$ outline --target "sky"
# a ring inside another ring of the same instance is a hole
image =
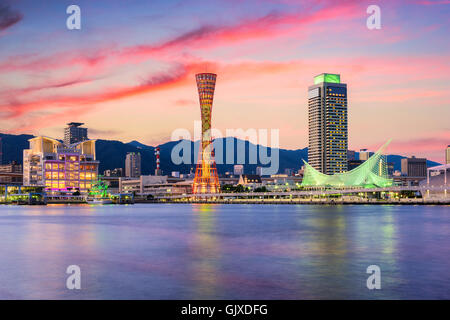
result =
[[[135,140],[154,146],[169,141],[174,130],[182,128],[192,131],[200,113],[195,77],[197,72],[213,72],[218,74],[212,116],[213,127],[225,133],[225,129],[279,129],[280,147],[290,149],[305,148],[308,144],[308,119],[307,90],[316,75],[323,73],[338,73],[348,88],[349,149],[358,150],[364,148],[375,150],[392,137],[389,154],[423,157],[443,163],[445,146],[450,145],[450,43],[448,33],[450,29],[450,0],[365,1],[329,0],[182,0],[178,1],[124,0],[53,0],[0,0],[0,132],[17,134],[24,133],[62,138],[64,124],[74,121],[86,123],[90,138],[127,141]],[[69,30],[66,26],[67,6],[77,4],[81,10],[81,30]],[[366,25],[367,6],[377,4],[381,10],[381,29],[369,30]]]

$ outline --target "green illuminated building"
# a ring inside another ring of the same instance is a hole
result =
[[[331,83],[340,83],[340,75],[338,74],[332,74],[324,73],[319,75],[314,78],[314,84],[319,84],[324,82]]]
[[[330,175],[323,174],[304,161],[305,166],[302,184],[303,187],[362,187],[368,188],[381,187],[387,187],[392,186],[393,180],[388,178],[387,171],[387,164],[383,152],[391,140],[390,140],[366,161],[354,169],[347,172],[337,173]]]
[[[341,83],[339,74],[332,74],[324,73],[314,77],[314,84],[308,88],[309,147],[308,152],[309,165],[318,171],[324,174],[330,175],[347,171],[348,128],[347,125],[347,84]]]

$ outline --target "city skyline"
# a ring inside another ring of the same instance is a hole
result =
[[[382,29],[369,31],[365,26],[367,2],[343,1],[337,5],[330,1],[269,1],[240,3],[240,7],[252,8],[227,15],[234,11],[232,2],[212,1],[209,5],[189,7],[196,1],[140,3],[129,1],[126,14],[122,14],[120,3],[104,9],[103,2],[78,1],[82,11],[82,30],[70,31],[65,28],[65,4],[51,4],[44,9],[30,1],[19,1],[1,9],[12,23],[1,24],[0,41],[5,48],[0,54],[0,108],[2,132],[55,136],[62,126],[69,121],[85,122],[94,138],[140,141],[153,146],[168,141],[173,130],[180,127],[190,129],[198,118],[198,108],[193,75],[198,72],[212,71],[221,75],[215,99],[214,126],[221,130],[225,128],[280,128],[280,148],[295,149],[308,147],[307,110],[307,89],[313,76],[325,72],[340,73],[343,81],[349,85],[349,150],[374,149],[389,137],[394,138],[388,153],[422,157],[444,163],[443,151],[450,138],[450,131],[446,119],[450,118],[449,93],[445,85],[449,82],[448,44],[443,41],[449,22],[445,19],[449,6],[438,2],[406,1],[379,2],[382,12]],[[433,19],[423,17],[427,11]],[[113,24],[120,20],[120,29]]]

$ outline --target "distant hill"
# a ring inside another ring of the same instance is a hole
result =
[[[22,164],[23,154],[23,150],[29,148],[29,144],[28,140],[34,137],[33,135],[25,135],[27,134],[18,135],[4,134],[0,133],[0,137],[2,140],[3,163],[8,163],[12,161],[17,161]]]
[[[98,139],[96,145],[96,150],[97,158],[100,162],[99,173],[107,169],[123,168],[127,152],[140,152],[142,161],[142,174],[153,174],[156,166],[155,161],[155,147],[146,145],[134,140],[126,144],[120,141]],[[256,150],[258,164],[245,165],[245,172],[250,174],[255,173],[257,166],[263,166],[259,154],[260,149],[265,152],[265,147],[235,138],[218,138],[214,142],[216,153],[217,162],[221,159],[226,163],[227,156],[226,151],[222,156],[218,150],[224,150],[219,146],[234,143],[234,156],[229,155],[233,163],[237,163],[237,158],[238,150],[245,155],[246,162],[248,163],[249,155],[251,150]],[[195,165],[189,164],[181,164],[177,165],[172,162],[171,155],[174,147],[181,143],[187,147],[190,146],[190,159],[193,164],[194,156],[198,154],[199,142],[181,140],[179,141],[172,141],[159,145],[160,148],[161,168],[165,174],[169,174],[173,171],[177,171],[185,173],[195,169]],[[22,164],[23,150],[29,147],[28,140],[34,137],[31,135],[18,135],[4,134],[0,133],[3,144],[3,162],[6,163],[15,160]],[[308,148],[293,150],[279,149],[279,172],[283,172],[287,168],[298,170],[303,164],[302,159],[307,160]],[[387,155],[388,162],[393,162],[395,170],[400,170],[403,156],[397,155]],[[218,172],[222,174],[228,171],[233,171],[234,164],[222,164],[218,163],[217,166]],[[439,163],[428,161],[428,166],[432,166],[439,165]],[[272,152],[271,148],[267,148],[268,155]]]

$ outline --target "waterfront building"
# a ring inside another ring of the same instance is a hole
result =
[[[211,134],[211,127],[212,107],[215,87],[217,75],[212,73],[201,73],[196,75],[196,79],[199,97],[202,126],[202,138],[200,146],[200,150],[193,185],[193,194],[210,193],[216,193],[220,192],[220,185],[216,165]]]
[[[347,103],[347,85],[341,82],[339,74],[332,74],[324,73],[314,77],[314,84],[308,88],[308,112],[309,138],[308,159],[310,166],[322,173],[330,175],[347,171],[348,144]]]
[[[285,174],[276,174],[271,176],[267,178],[261,178],[262,182],[262,185],[266,187],[268,191],[275,192],[287,192],[301,188],[301,184],[303,177],[301,176],[289,176]]]
[[[69,145],[80,142],[88,140],[88,129],[86,128],[80,127],[85,123],[71,122],[66,125],[68,125],[64,130],[64,143],[65,145]]]
[[[8,164],[6,164],[0,165],[0,183],[3,184],[9,184],[7,183],[16,184],[22,184],[23,178],[22,169],[22,165],[16,162],[17,161],[13,161]]]
[[[16,161],[13,161],[8,164],[0,165],[0,172],[11,173],[22,173],[22,165],[20,164]]]
[[[424,158],[417,158],[414,156],[410,157],[412,158],[407,158],[401,159],[401,169],[402,175],[410,177],[426,177],[427,171],[427,166],[426,159]]]
[[[382,153],[390,142],[390,140],[385,144],[371,157],[356,168],[350,171],[341,173],[336,173],[331,175],[327,175],[322,173],[303,160],[305,164],[304,176],[303,177],[302,186],[307,187],[363,187],[367,188],[374,187],[388,187],[392,185],[393,181],[387,177],[387,168],[379,169],[386,166],[386,162]]]
[[[134,178],[119,178],[119,193],[133,193],[142,197],[155,196],[164,196],[171,195],[190,194],[192,191],[192,181],[186,181],[182,179],[168,176],[142,175],[140,177]]]
[[[48,191],[60,192],[65,191],[78,191],[82,193],[88,192],[97,179],[99,161],[96,160],[95,147],[95,140],[88,140],[69,145],[64,145],[58,140],[42,136],[38,136],[29,140],[30,148],[23,151],[23,182],[24,186],[43,186]]]
[[[140,153],[130,152],[126,154],[125,167],[125,176],[128,177],[137,177],[141,176],[141,157]]]
[[[107,185],[108,187],[107,192],[110,194],[119,194],[119,180],[124,176],[103,176],[102,178],[101,176],[101,181]]]
[[[244,174],[244,166],[242,165],[234,165],[233,170],[233,174],[237,176],[239,176],[243,174]]]
[[[437,188],[435,187],[439,188],[443,191],[429,190],[426,191],[424,196],[430,198],[439,198],[437,199],[447,198],[450,184],[450,164],[444,164],[428,168],[427,169],[427,174],[426,179],[424,179],[419,182],[420,186],[425,187],[431,187],[430,189]]]

